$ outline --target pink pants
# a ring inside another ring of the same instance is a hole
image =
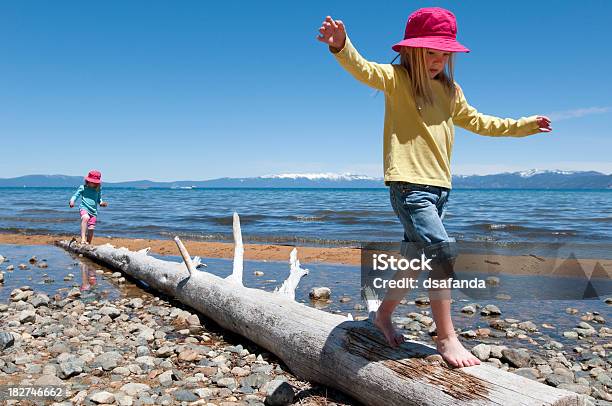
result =
[[[89,214],[86,210],[82,209],[80,211],[81,220],[85,217],[87,218],[87,223],[88,229],[92,229],[91,230],[95,229],[95,225],[97,220],[96,216],[93,216]]]

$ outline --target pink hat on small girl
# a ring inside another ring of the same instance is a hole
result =
[[[101,174],[99,171],[95,170],[91,170],[85,178],[85,181],[90,182],[96,184],[100,184],[101,182]]]
[[[427,48],[443,51],[452,52],[467,52],[471,51],[456,40],[457,28],[456,19],[453,13],[445,9],[436,7],[422,8],[416,11],[409,16],[405,32],[404,39],[391,48],[398,53],[402,47]]]

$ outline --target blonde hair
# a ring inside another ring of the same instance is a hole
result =
[[[430,80],[436,80],[440,81],[447,92],[451,99],[451,107],[454,103],[454,99],[456,91],[454,79],[454,54],[451,52],[449,58],[444,70],[432,79],[429,78],[429,73],[426,66],[425,59],[427,48],[402,47],[399,55],[400,59],[400,63],[407,71],[412,83],[411,89],[413,94],[413,98],[418,106],[432,105],[434,98]]]
[[[84,186],[89,188],[88,183],[94,184],[93,182],[89,182],[85,180],[84,182]],[[101,184],[96,184],[95,189],[99,191],[101,188]]]

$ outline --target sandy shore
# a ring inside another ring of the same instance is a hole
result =
[[[587,259],[545,258],[535,255],[510,256],[504,255],[484,255],[462,254],[457,258],[456,269],[461,271],[493,274],[497,273],[519,275],[545,275],[589,277],[594,273],[597,278],[612,279],[612,260]],[[336,247],[298,247],[299,259],[303,264],[314,263],[324,263],[359,266],[361,262],[361,250],[356,248]],[[108,243],[120,247],[125,247],[131,250],[138,250],[148,247],[156,254],[165,255],[178,255],[177,248],[173,240],[117,238],[96,237],[93,243],[97,245]],[[266,244],[245,244],[245,260],[288,261],[293,246]],[[233,243],[192,241],[183,240],[191,255],[212,258],[233,258]],[[45,235],[0,234],[0,244],[37,245],[51,245],[58,240],[71,238],[71,236]]]
[[[300,261],[304,263],[313,262],[319,262],[350,265],[360,265],[360,250],[355,248],[348,248],[334,247],[330,248],[320,247],[298,247]],[[150,247],[152,252],[162,255],[179,255],[176,244],[171,240],[116,238],[94,237],[94,244],[98,245],[108,243],[117,246],[122,246],[132,250],[137,250]],[[293,246],[264,244],[245,244],[245,259],[254,260],[288,261]],[[191,241],[183,240],[191,255],[212,258],[233,258],[233,243]],[[39,245],[53,244],[58,240],[71,238],[71,236],[47,235],[0,234],[0,244]]]

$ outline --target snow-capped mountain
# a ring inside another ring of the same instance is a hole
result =
[[[234,178],[222,178],[200,181],[191,181],[159,182],[144,180],[115,183],[105,182],[105,187],[141,188],[274,188],[380,188],[384,187],[383,179],[364,175],[345,173],[283,173],[256,177]],[[520,172],[485,175],[461,175],[453,176],[453,188],[458,189],[612,189],[612,176],[593,171],[579,171],[539,170],[533,169]],[[83,182],[83,177],[79,176],[51,175],[30,175],[17,178],[0,179],[0,187],[75,187]]]
[[[526,177],[530,177],[535,175],[548,174],[555,174],[570,175],[576,173],[580,173],[576,171],[572,171],[550,170],[545,170],[531,169],[525,171],[517,172],[520,176],[526,178]]]
[[[287,173],[271,175],[264,175],[259,178],[266,179],[297,179],[320,180],[342,181],[363,180],[378,180],[381,178],[376,178],[364,175],[360,175],[348,173],[336,173],[327,172],[323,173]]]

